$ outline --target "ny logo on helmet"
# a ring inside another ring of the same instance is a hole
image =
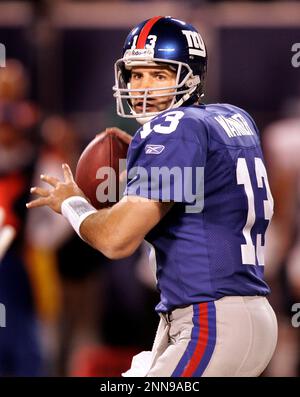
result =
[[[189,54],[191,55],[195,55],[203,57],[207,56],[206,55],[206,51],[203,39],[202,38],[198,32],[186,30],[182,30],[182,32],[185,36],[186,37],[189,49]]]

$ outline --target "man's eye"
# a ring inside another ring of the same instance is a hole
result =
[[[133,74],[131,78],[136,80],[141,78],[141,75],[137,74]]]
[[[158,76],[157,74],[157,79],[160,80],[165,80],[166,76],[165,78],[165,75],[159,74]]]

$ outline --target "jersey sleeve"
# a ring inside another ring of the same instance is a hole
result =
[[[150,122],[146,128],[146,132],[142,129],[137,133],[131,144],[127,162],[127,170],[128,176],[125,194],[139,196],[154,200],[179,202],[187,204],[195,203],[199,195],[203,195],[203,183],[204,167],[206,163],[207,151],[207,135],[205,126],[201,120],[193,119],[184,116],[177,124],[159,119],[156,123]],[[148,136],[144,136],[149,130],[151,127],[151,131]]]

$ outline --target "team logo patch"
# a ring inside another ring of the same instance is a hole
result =
[[[148,154],[158,154],[162,153],[162,152],[165,148],[165,146],[164,145],[160,145],[148,144],[145,147],[145,153]]]

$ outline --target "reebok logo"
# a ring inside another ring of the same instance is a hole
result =
[[[164,145],[160,145],[148,144],[145,147],[145,153],[148,154],[158,154],[162,153],[162,152],[165,148],[165,146]]]

